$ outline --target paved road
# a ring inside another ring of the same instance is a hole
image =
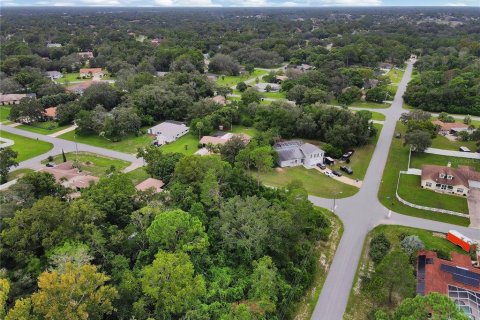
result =
[[[34,139],[48,142],[53,144],[54,147],[46,153],[22,162],[14,169],[30,168],[28,169],[38,170],[44,167],[40,162],[44,160],[49,156],[54,156],[62,153],[62,149],[65,153],[79,151],[94,153],[104,156],[127,161],[133,163],[128,167],[134,169],[142,165],[143,165],[143,158],[137,159],[135,154],[128,154],[112,150],[75,142],[45,135],[35,133],[8,126],[1,125],[0,130]],[[15,182],[11,182],[7,184],[0,185],[0,190],[6,189]]]
[[[449,150],[434,148],[426,148],[425,153],[448,156],[472,159],[479,159],[480,161],[480,153],[474,152],[463,152],[459,151]]]
[[[386,109],[376,109],[372,111],[384,113],[386,118],[362,186],[358,193],[354,196],[336,201],[335,213],[340,217],[344,224],[345,230],[338,247],[327,277],[313,313],[312,319],[319,320],[339,320],[343,318],[364,242],[367,233],[376,226],[382,224],[395,224],[409,226],[442,232],[446,232],[453,228],[474,239],[480,239],[480,230],[455,226],[444,223],[412,217],[394,213],[387,219],[388,210],[379,201],[377,196],[388,155],[396,124],[402,112],[406,111],[402,109],[403,101],[402,96],[411,77],[413,64],[410,60],[406,69],[391,107]],[[333,205],[333,200],[310,196],[309,198],[315,205],[331,209]]]

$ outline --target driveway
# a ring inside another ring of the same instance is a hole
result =
[[[468,197],[467,198],[469,212],[470,218],[470,225],[469,227],[473,228],[480,229],[480,189],[474,188],[472,188]]]
[[[424,152],[426,153],[440,155],[454,157],[466,158],[471,159],[479,159],[480,161],[480,153],[474,152],[465,152],[449,150],[433,148],[427,148]]]

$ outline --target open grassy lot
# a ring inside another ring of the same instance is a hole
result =
[[[26,174],[34,171],[34,170],[26,168],[22,169],[19,169],[9,172],[8,177],[8,181],[11,181],[19,178]]]
[[[59,138],[63,139],[91,145],[110,149],[118,151],[132,154],[136,153],[138,148],[147,146],[151,144],[153,140],[153,138],[146,134],[137,136],[132,135],[126,137],[120,141],[116,142],[113,142],[104,137],[96,135],[90,135],[86,136],[76,135],[75,131],[71,131],[66,133],[59,136]]]
[[[322,208],[317,208],[329,217],[332,224],[331,227],[331,233],[328,241],[319,241],[317,244],[317,248],[320,258],[318,261],[317,270],[312,286],[308,289],[306,294],[298,304],[293,318],[296,320],[305,320],[310,319],[328,273],[329,266],[330,266],[341,238],[344,230],[343,225],[340,219],[330,211]]]
[[[379,103],[364,101],[354,101],[350,106],[354,107],[367,108],[380,109],[389,108],[391,105],[387,103]]]
[[[388,208],[396,212],[408,215],[460,225],[467,226],[469,223],[468,219],[440,213],[412,208],[403,204],[397,200],[395,194],[398,176],[400,170],[407,170],[409,153],[409,148],[403,145],[403,139],[399,139],[393,138],[388,157],[387,163],[384,169],[382,182],[378,194],[379,201]],[[480,164],[475,164],[475,160],[468,159],[452,158],[428,154],[412,154],[411,168],[420,168],[424,164],[432,164],[445,165],[450,161],[454,167],[464,164],[470,164],[476,167]],[[406,130],[405,126],[398,121],[396,131],[401,132],[403,137]],[[460,211],[460,208],[454,211]]]
[[[106,157],[99,155],[91,153],[85,152],[78,152],[78,154],[72,152],[66,154],[67,161],[73,161],[77,160],[80,164],[81,169],[90,173],[95,176],[101,177],[106,175],[108,170],[110,170],[113,165],[116,171],[121,171],[127,167],[130,163],[122,160]],[[54,157],[53,161],[58,164],[64,162],[61,154]],[[48,159],[41,162],[44,163],[48,163]]]
[[[126,174],[130,179],[134,185],[136,185],[148,178],[151,176],[146,172],[144,167],[141,167],[127,173]]]
[[[461,141],[455,140],[453,141],[441,135],[437,135],[437,137],[432,140],[432,148],[437,148],[442,149],[453,150],[458,151],[461,146],[464,146],[468,148],[473,151],[477,150],[476,142],[474,141]]]
[[[216,81],[217,84],[221,86],[225,86],[229,87],[234,86],[243,81],[245,81],[249,79],[254,79],[258,77],[259,79],[265,75],[269,73],[268,72],[264,70],[256,70],[252,73],[247,73],[243,75],[235,76],[225,76],[219,75]]]
[[[381,113],[377,112],[372,112],[372,120],[383,121],[386,119],[385,115]]]
[[[278,99],[286,99],[286,96],[285,92],[262,92],[265,98]]]
[[[353,171],[354,171],[352,175],[344,174],[349,177],[353,179],[357,179],[362,180],[364,177],[368,168],[371,158],[375,149],[378,138],[383,127],[381,124],[374,124],[378,131],[376,136],[370,144],[357,148],[355,148],[355,152],[350,158],[350,163],[342,163],[338,162],[333,166],[329,167],[335,170],[340,170],[340,166],[344,166],[343,165],[351,167]]]
[[[78,72],[74,72],[76,73],[64,73],[62,78],[54,80],[58,83],[65,83],[70,82],[68,83],[77,82],[81,82],[90,80],[92,79],[83,79],[78,77],[80,77],[80,73]],[[106,73],[104,69],[105,75],[102,79],[103,80],[107,80],[112,79],[112,78],[109,73]]]
[[[0,137],[12,140],[16,143],[11,148],[18,153],[17,162],[24,161],[47,152],[53,148],[53,145],[47,142],[37,140],[28,138],[3,131],[0,131]]]
[[[0,109],[0,122],[7,121],[10,114],[11,107],[9,106],[1,106]]]
[[[462,197],[438,193],[421,188],[421,177],[414,175],[401,175],[400,178],[399,188],[398,192],[401,198],[409,202],[420,205],[455,211],[462,213],[468,214],[468,207],[466,198]]]
[[[393,83],[399,83],[403,77],[404,73],[404,71],[405,70],[401,69],[392,68],[387,74],[387,75]]]
[[[24,124],[17,127],[18,128],[24,130],[41,134],[47,135],[60,131],[69,127],[71,125],[67,125],[59,126],[57,122],[53,121],[48,121],[44,122],[39,122],[27,125]]]
[[[377,227],[371,231],[365,240],[359,264],[357,269],[346,310],[344,317],[345,320],[364,320],[371,319],[369,316],[374,308],[374,302],[369,293],[361,291],[361,285],[362,277],[366,276],[373,271],[373,263],[368,254],[369,244],[372,237],[383,232],[391,244],[391,250],[400,249],[400,235],[404,234],[409,235],[415,235],[419,237],[424,244],[426,249],[431,250],[436,250],[448,254],[452,251],[463,252],[460,248],[452,244],[448,241],[438,236],[436,236],[431,231],[414,228],[392,225],[383,225]]]
[[[321,197],[329,198],[333,198],[336,193],[343,192],[338,198],[348,197],[353,195],[360,189],[337,181],[332,178],[328,177],[315,169],[306,170],[302,165],[298,167],[288,168],[278,168],[266,173],[261,173],[259,176],[261,182],[267,186],[278,187],[286,187],[291,182],[297,180],[301,182],[309,194]],[[257,172],[252,172],[253,176],[257,177]]]
[[[175,141],[171,143],[164,145],[160,147],[164,152],[171,153],[182,153],[186,155],[190,155],[195,153],[199,149],[198,147],[199,141],[198,136],[189,133],[186,134]]]

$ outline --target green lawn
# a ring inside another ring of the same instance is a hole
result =
[[[461,146],[464,146],[468,148],[473,151],[477,150],[476,142],[474,141],[461,141],[455,140],[453,141],[441,135],[437,135],[437,137],[432,140],[432,148],[437,148],[442,149],[453,150],[458,151]]]
[[[67,161],[71,161],[78,160],[80,163],[80,168],[84,171],[88,172],[95,176],[102,177],[106,175],[108,171],[113,165],[117,171],[121,171],[127,167],[130,163],[127,161],[106,157],[99,155],[91,153],[85,152],[78,152],[78,154],[72,152],[66,154]],[[55,156],[53,161],[58,164],[63,162],[63,158],[61,154]],[[44,163],[48,163],[48,159],[41,162]]]
[[[131,180],[134,185],[136,185],[148,178],[151,176],[146,172],[144,167],[141,167],[127,173],[126,174]]]
[[[83,79],[78,77],[80,77],[80,73],[78,72],[74,73],[64,73],[62,78],[54,80],[58,83],[75,82],[81,82],[91,80],[90,78],[88,79]],[[102,79],[102,80],[106,80],[113,79],[110,74],[105,71],[105,75]]]
[[[137,136],[132,135],[125,138],[118,142],[113,142],[104,137],[96,135],[87,135],[89,136],[76,135],[75,131],[71,131],[66,133],[59,136],[58,138],[64,139],[77,142],[110,149],[122,152],[133,154],[137,154],[137,149],[141,147],[145,147],[151,144],[153,140],[153,138],[146,134]]]
[[[48,121],[44,122],[39,122],[28,125],[23,124],[17,127],[18,128],[24,130],[41,134],[47,135],[60,131],[69,127],[71,125],[67,125],[59,126],[57,122],[53,121]]]
[[[387,75],[393,83],[399,83],[403,77],[404,73],[404,70],[400,69],[392,68],[387,74]]]
[[[10,114],[11,107],[9,106],[1,106],[0,109],[0,122],[7,121]]]
[[[234,86],[243,81],[250,79],[260,78],[267,74],[268,74],[268,72],[264,70],[256,70],[252,73],[247,73],[243,75],[237,76],[225,76],[219,75],[216,81],[217,84],[221,86],[225,86],[230,87]]]
[[[392,246],[391,251],[400,248],[400,241],[399,236],[402,234],[418,236],[424,244],[426,249],[431,250],[437,250],[448,254],[452,251],[463,253],[462,249],[454,245],[445,239],[437,236],[430,231],[421,229],[392,225],[383,225],[375,228],[369,233],[365,240],[359,264],[357,269],[346,310],[343,320],[366,320],[371,319],[370,314],[374,308],[374,304],[372,299],[369,294],[360,290],[361,282],[361,278],[366,276],[373,271],[373,263],[368,255],[368,249],[371,238],[376,235],[383,232],[390,242]]]
[[[278,99],[286,99],[286,96],[285,92],[262,92],[265,98]]]
[[[298,167],[288,168],[278,168],[266,173],[262,173],[259,175],[260,179],[265,185],[275,187],[285,187],[292,181],[297,180],[301,182],[309,194],[316,196],[328,198],[333,198],[335,194],[342,193],[338,198],[348,197],[354,195],[359,189],[353,186],[337,181],[332,178],[328,177],[315,169],[306,170],[302,165]],[[257,172],[252,172],[253,177],[257,177]]]
[[[355,101],[350,105],[348,106],[355,107],[365,108],[380,109],[388,108],[392,105],[391,104],[385,103],[379,103],[363,101]]]
[[[47,142],[37,140],[28,138],[10,133],[4,131],[0,131],[0,137],[6,138],[14,141],[15,143],[11,148],[18,153],[17,162],[25,161],[26,160],[45,153],[53,148],[53,145]]]
[[[337,162],[334,166],[329,167],[335,170],[340,170],[340,166],[345,165],[351,167],[353,171],[354,171],[352,175],[344,174],[353,179],[357,179],[362,180],[364,177],[368,168],[371,158],[375,149],[378,138],[383,127],[381,124],[374,124],[378,131],[376,136],[370,144],[360,147],[354,149],[355,153],[350,157],[350,163],[341,163]]]
[[[399,188],[398,192],[401,198],[411,203],[435,208],[439,208],[458,212],[468,214],[468,207],[466,198],[452,195],[443,194],[421,188],[421,177],[414,175],[404,175],[406,174],[400,176]]]
[[[468,219],[460,217],[412,208],[403,204],[396,199],[395,193],[399,171],[402,170],[407,170],[409,152],[409,148],[403,145],[403,139],[399,139],[393,138],[388,157],[387,163],[384,169],[382,181],[379,189],[378,196],[380,202],[388,208],[396,212],[409,215],[434,220],[465,226],[469,224]],[[474,160],[455,158],[451,158],[428,154],[413,154],[411,163],[411,167],[415,168],[419,168],[424,164],[431,164],[446,165],[450,160],[453,167],[464,164],[470,163],[477,167]],[[405,126],[398,121],[396,130],[404,135],[406,130]]]
[[[238,125],[234,126],[232,132],[235,133],[242,133],[247,134],[252,137],[254,137],[258,134],[258,130],[254,128],[246,127]]]
[[[19,178],[28,173],[33,172],[34,172],[34,170],[26,168],[22,169],[19,169],[9,172],[8,177],[8,181],[11,181]]]
[[[190,155],[195,153],[198,150],[199,140],[197,135],[192,135],[191,133],[187,133],[187,134],[181,137],[175,141],[171,143],[164,145],[160,147],[164,152],[171,153],[182,153],[186,155]]]
[[[343,225],[340,219],[330,211],[322,208],[317,209],[329,217],[331,222],[331,233],[328,241],[318,241],[316,248],[319,256],[324,255],[325,259],[325,263],[323,266],[319,259],[312,286],[306,290],[306,294],[298,304],[293,319],[298,320],[305,320],[310,319],[317,302],[326,278],[328,274],[328,270],[324,270],[330,266],[343,233],[344,229]]]
[[[372,120],[383,121],[385,121],[386,118],[384,114],[377,112],[372,112]]]

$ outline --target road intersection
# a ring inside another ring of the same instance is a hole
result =
[[[446,232],[453,228],[474,239],[480,239],[480,230],[471,228],[461,227],[430,220],[412,217],[388,211],[379,201],[377,196],[388,155],[396,124],[402,113],[406,111],[403,107],[403,95],[410,80],[414,61],[409,61],[391,107],[387,109],[376,109],[372,111],[383,113],[386,117],[373,155],[361,187],[358,193],[351,197],[337,200],[333,209],[333,200],[313,196],[309,196],[310,201],[317,206],[323,207],[334,211],[340,218],[344,225],[344,233],[341,239],[327,277],[313,313],[312,319],[319,320],[341,320],[345,311],[365,238],[368,232],[378,225],[385,224],[394,224],[414,227],[441,232]],[[135,155],[66,140],[50,136],[43,135],[8,126],[2,125],[1,130],[34,139],[45,141],[53,144],[53,149],[46,153],[20,163],[18,169],[27,168],[38,170],[43,166],[39,163],[50,155],[56,155],[62,152],[70,152],[81,151],[94,153],[104,156],[128,161],[132,163],[127,169],[134,169],[143,165],[143,159],[137,159]],[[7,188],[12,182],[0,186],[0,190]]]

